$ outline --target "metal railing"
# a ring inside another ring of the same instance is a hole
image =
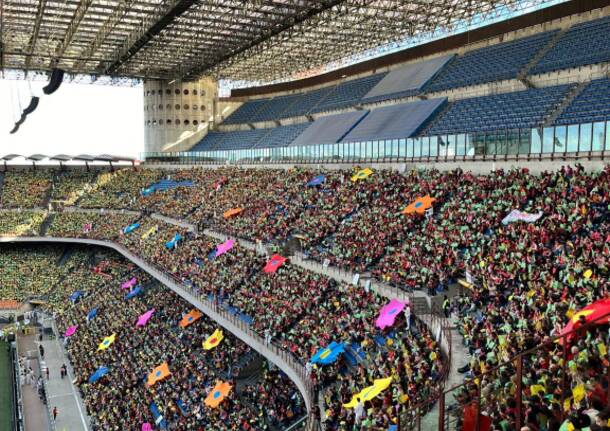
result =
[[[339,143],[322,143],[303,146],[292,146],[269,148],[256,148],[241,150],[225,150],[194,152],[146,152],[141,154],[141,159],[150,164],[220,165],[231,164],[268,164],[373,163],[409,162],[426,163],[467,161],[538,160],[547,159],[556,160],[579,159],[584,158],[605,160],[610,153],[610,121],[603,120],[591,123],[571,124],[523,129],[509,129],[486,132],[448,134],[411,138],[379,140]]]
[[[526,396],[525,390],[527,389],[523,382],[525,360],[529,357],[539,356],[558,344],[562,346],[562,358],[568,358],[569,339],[582,333],[599,324],[607,324],[610,312],[566,333],[551,339],[535,347],[521,352],[510,359],[482,373],[473,373],[469,381],[442,391],[428,400],[419,404],[415,409],[415,429],[420,430],[420,424],[423,417],[421,413],[425,406],[438,401],[438,431],[453,431],[459,429],[460,414],[466,406],[474,407],[475,421],[475,431],[481,431],[481,416],[494,407],[506,407],[506,401],[494,399],[494,392],[485,386],[487,384],[491,385],[499,380],[500,369],[506,368],[514,371],[516,387],[513,397],[514,403],[514,424],[511,429],[520,430],[525,423],[524,419],[525,407],[523,401]],[[560,406],[564,406],[568,387],[568,361],[564,360],[561,364],[561,393]],[[449,397],[463,391],[473,395],[466,403],[457,401],[452,408],[446,408]],[[606,379],[608,383],[606,396],[610,399],[610,366],[606,376],[598,376]],[[567,416],[565,409],[560,408],[560,419],[562,423]],[[484,389],[488,395],[484,398],[482,394]]]

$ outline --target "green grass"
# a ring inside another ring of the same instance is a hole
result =
[[[11,366],[10,355],[8,351],[8,343],[4,342],[0,342],[0,430],[12,430],[12,424],[13,409],[12,402],[12,392],[13,384],[11,380]]]

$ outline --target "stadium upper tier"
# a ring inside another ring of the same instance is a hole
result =
[[[420,124],[399,138],[408,138],[413,136],[523,129],[572,122],[604,121],[610,118],[604,104],[604,96],[610,92],[608,79],[599,80],[582,90],[577,84],[531,89],[504,94],[460,99],[459,92],[473,86],[508,80],[520,80],[531,86],[527,77],[551,71],[608,62],[610,55],[607,35],[610,18],[602,18],[561,30],[557,29],[471,50],[461,55],[444,55],[407,64],[390,71],[353,79],[302,93],[246,101],[223,122],[226,126],[277,121],[292,117],[303,124],[285,129],[283,125],[274,133],[270,130],[227,131],[211,133],[191,150],[198,151],[274,147],[293,144],[306,145],[353,141],[348,132],[363,119],[358,116],[352,117],[353,122],[348,125],[345,117],[335,117],[346,133],[329,132],[305,133],[310,127],[320,128],[319,115],[313,124],[303,117],[330,111],[363,111],[368,116],[379,108],[373,105],[383,102],[391,104],[401,98],[402,109],[411,109],[414,98],[438,98],[452,92],[449,104],[438,110],[419,113]],[[403,122],[400,109],[395,109],[395,117],[387,116],[388,127]],[[326,126],[336,128],[335,122],[329,119]],[[600,100],[594,101],[591,94],[599,94]],[[383,139],[379,136],[365,136],[369,139]],[[597,111],[590,106],[599,106]]]

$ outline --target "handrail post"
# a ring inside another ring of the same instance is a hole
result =
[[[438,410],[439,414],[438,419],[438,430],[440,431],[444,431],[445,429],[445,393],[446,392],[442,391],[439,398],[438,405]]]
[[[515,394],[517,407],[516,412],[516,430],[520,430],[522,425],[522,384],[523,380],[522,376],[523,358],[523,354],[520,354],[516,359],[516,372],[517,376],[516,395]]]

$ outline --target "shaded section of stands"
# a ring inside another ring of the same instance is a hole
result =
[[[468,52],[461,56],[454,59],[425,89],[429,92],[433,92],[503,80],[516,78],[517,75],[551,39],[558,31],[551,31],[512,41],[486,47]]]
[[[556,120],[554,124],[568,124],[604,121],[610,118],[610,79],[600,79],[590,82]]]
[[[436,99],[424,100],[403,104],[389,106],[373,110],[341,141],[345,142],[362,141],[382,139],[390,139],[407,138],[417,133],[433,115],[447,103],[447,99]]]
[[[333,143],[340,142],[343,137],[364,117],[368,114],[368,111],[356,111],[323,117],[319,118],[312,123],[293,141],[292,145],[302,146],[307,145],[323,143]]]
[[[464,99],[453,102],[448,109],[436,119],[426,134],[433,135],[467,132],[475,132],[508,129],[524,129],[540,125],[544,119],[563,99],[572,86],[568,85],[527,90],[518,92]]]
[[[408,97],[419,93],[423,86],[431,80],[455,55],[446,55],[444,56],[435,58],[407,65],[389,72],[383,79],[364,96],[363,102],[368,103],[395,98]]]
[[[197,144],[189,151],[193,152],[202,151],[227,150],[249,149],[255,147],[269,147],[288,146],[302,131],[306,129],[309,123],[300,124],[263,129],[244,130],[227,132],[210,132]]]
[[[310,123],[302,123],[298,124],[278,127],[270,130],[270,132],[259,141],[256,146],[262,148],[289,146],[297,137],[301,135],[303,131],[307,129]]]
[[[549,50],[532,70],[529,74],[539,74],[564,69],[605,62],[610,61],[610,45],[608,42],[608,35],[610,32],[610,17],[600,19],[576,25],[569,29],[559,40],[550,51]]]
[[[357,105],[366,94],[381,80],[387,75],[385,73],[381,73],[343,82],[340,84],[323,100],[312,110],[312,113],[341,109]]]

